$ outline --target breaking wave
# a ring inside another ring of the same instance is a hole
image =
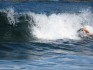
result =
[[[53,13],[48,15],[46,14],[37,14],[32,12],[18,13],[13,10],[13,9],[10,9],[6,10],[1,10],[0,13],[0,38],[3,38],[0,41],[30,41],[39,39],[44,40],[50,40],[65,39],[69,39],[78,40],[82,39],[78,36],[77,30],[78,30],[82,27],[86,25],[88,25],[93,26],[93,14],[89,10],[87,11],[85,10],[78,13],[57,13],[59,14]]]

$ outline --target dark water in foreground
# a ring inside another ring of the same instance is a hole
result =
[[[77,33],[77,30],[81,28],[82,26],[86,25],[93,26],[93,3],[86,2],[76,3],[69,3],[49,2],[31,2],[21,3],[1,2],[0,5],[0,50],[0,70],[93,70],[93,38],[80,38]]]
[[[36,69],[41,70],[45,70],[49,69],[47,70],[55,69],[53,70],[59,69],[59,70],[63,69],[70,70],[92,70],[93,68],[93,48],[92,43],[93,41],[89,41],[77,42],[66,42],[68,41],[64,42],[60,41],[59,40],[60,44],[52,43],[36,43],[38,42],[32,43],[34,42],[28,43],[0,43],[0,60],[1,58],[0,63],[0,69],[5,69],[5,70],[7,69],[12,70],[10,69],[17,70],[38,70]]]

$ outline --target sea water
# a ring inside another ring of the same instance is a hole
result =
[[[91,2],[63,2],[55,1],[52,1],[48,2],[0,2],[0,69],[3,70],[93,70],[93,38],[80,38],[77,32],[82,27],[87,25],[92,27],[93,25],[93,3]]]

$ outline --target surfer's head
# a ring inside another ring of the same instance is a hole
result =
[[[89,34],[90,33],[88,27],[86,26],[84,26],[83,31],[87,34]]]
[[[88,35],[92,35],[93,34],[92,31],[93,28],[92,27],[87,25],[88,26],[84,26],[83,28],[83,32],[87,34]]]

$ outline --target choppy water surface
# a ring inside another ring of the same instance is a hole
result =
[[[56,2],[29,2],[21,3],[15,2],[17,3],[11,2],[1,2],[0,5],[0,69],[3,70],[93,70],[93,38],[82,38],[78,36],[77,30],[86,25],[93,26],[93,3],[85,2],[73,3],[75,2],[70,3]]]

